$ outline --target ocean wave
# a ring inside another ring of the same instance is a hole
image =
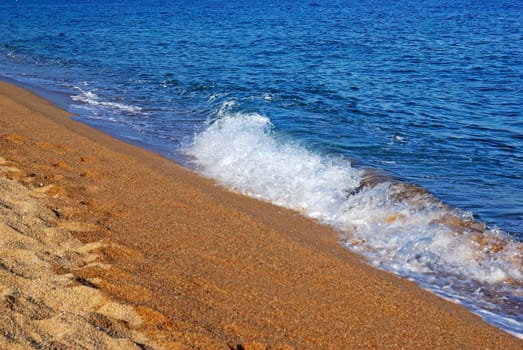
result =
[[[352,166],[350,160],[320,155],[292,142],[280,140],[269,118],[257,113],[234,112],[234,101],[224,103],[206,129],[195,136],[194,141],[184,151],[204,174],[217,180],[225,186],[241,193],[298,211],[307,216],[337,228],[343,245],[367,256],[371,264],[413,279],[430,289],[449,298],[460,299],[475,311],[488,309],[514,321],[513,323],[502,322],[512,333],[523,335],[523,326],[521,316],[508,315],[512,306],[521,302],[523,290],[522,257],[523,245],[498,228],[489,228],[483,223],[474,220],[473,213],[450,207],[421,187],[396,181],[375,171]],[[477,289],[487,291],[478,296]],[[511,300],[508,304],[502,300]]]
[[[76,87],[75,89],[80,92],[79,93],[71,97],[73,101],[81,102],[91,106],[94,106],[106,108],[112,111],[129,113],[130,114],[137,114],[142,112],[142,108],[140,107],[116,102],[112,102],[105,100],[93,92],[89,91],[85,91],[78,87]]]

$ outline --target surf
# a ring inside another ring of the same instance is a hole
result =
[[[420,186],[399,181],[382,170],[360,166],[345,157],[321,154],[279,134],[269,117],[255,112],[242,111],[233,101],[225,101],[205,127],[183,151],[197,169],[205,175],[215,179],[222,185],[237,192],[293,210],[337,229],[341,245],[366,256],[370,264],[413,280],[422,286],[448,299],[465,305],[491,322],[521,337],[523,333],[522,317],[515,310],[520,306],[523,289],[522,259],[523,245],[502,230],[476,220],[472,212],[451,207]]]

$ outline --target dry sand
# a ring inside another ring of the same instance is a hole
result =
[[[80,123],[70,120],[67,114],[27,91],[5,83],[0,83],[0,348],[83,349],[175,349],[192,348],[215,349],[341,349],[364,348],[523,349],[522,341],[486,323],[460,306],[446,301],[418,288],[415,284],[366,265],[363,259],[339,246],[335,232],[293,212],[222,190],[212,182],[159,156],[113,139]]]

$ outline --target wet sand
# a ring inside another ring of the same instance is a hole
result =
[[[210,181],[155,154],[121,142],[70,119],[69,115],[27,91],[5,83],[0,84],[0,348],[33,348],[69,349],[82,348],[171,349],[195,348],[214,349],[339,349],[366,348],[523,349],[522,341],[484,322],[464,308],[420,289],[413,283],[366,265],[363,259],[338,245],[336,232],[290,211],[223,190]]]

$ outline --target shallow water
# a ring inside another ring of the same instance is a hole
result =
[[[77,115],[80,120],[126,140],[154,150],[200,171],[243,193],[295,209],[338,228],[346,245],[368,256],[371,263],[409,278],[446,297],[463,303],[490,321],[514,333],[523,334],[521,258],[523,233],[523,87],[522,4],[517,1],[468,2],[410,1],[358,2],[329,0],[317,4],[297,1],[174,2],[152,1],[24,1],[0,4],[0,74],[40,91]]]

